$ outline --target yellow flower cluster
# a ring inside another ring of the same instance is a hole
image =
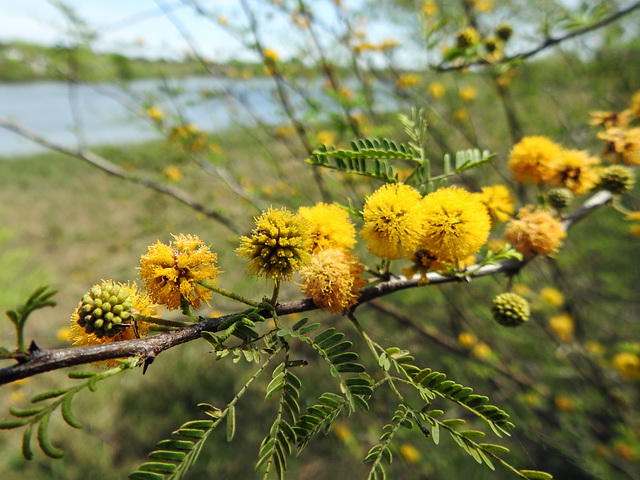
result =
[[[196,236],[180,234],[173,236],[175,241],[166,245],[159,241],[154,245],[148,247],[148,253],[142,256],[140,266],[140,275],[146,289],[154,301],[173,310],[181,308],[182,298],[186,298],[191,306],[198,308],[201,302],[207,302],[211,297],[211,291],[196,282],[201,281],[212,281],[218,274],[220,270],[214,265],[217,260],[217,254],[211,252],[207,246]]]
[[[640,90],[633,95],[628,108],[620,112],[595,111],[591,113],[592,118],[589,124],[597,126],[603,126],[605,130],[598,133],[598,137],[606,142],[602,155],[606,157],[612,158],[614,162],[620,162],[632,166],[640,165],[640,127],[634,127],[632,123],[640,121]]]
[[[536,254],[547,255],[552,255],[557,252],[562,244],[562,239],[566,236],[566,232],[562,227],[561,223],[548,212],[540,209],[534,209],[530,207],[524,207],[519,212],[516,219],[511,220],[506,226],[504,235],[506,240],[514,246],[518,251],[527,256]]]
[[[396,82],[396,87],[400,89],[407,88],[417,85],[420,81],[421,77],[417,74],[409,73],[405,73],[400,75]]]
[[[562,186],[579,195],[586,193],[595,187],[599,178],[597,168],[600,162],[597,158],[589,156],[587,152],[583,151],[565,149],[545,137],[539,136],[529,136],[524,138],[513,147],[510,153],[508,164],[515,180],[522,182],[531,182],[535,184],[547,184],[553,186]]]
[[[198,129],[195,125],[189,123],[172,127],[169,133],[168,138],[169,142],[176,143],[187,153],[202,153],[209,150],[209,134]]]

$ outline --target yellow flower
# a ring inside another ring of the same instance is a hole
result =
[[[467,26],[460,31],[457,35],[457,46],[462,49],[470,47],[478,43],[480,39],[480,36],[477,30],[472,26]]]
[[[640,358],[636,354],[629,352],[620,352],[615,355],[612,360],[612,366],[627,380],[636,380],[640,379]]]
[[[444,96],[445,92],[445,88],[443,84],[439,82],[433,82],[429,85],[428,90],[428,94],[437,99],[441,98]]]
[[[561,342],[568,342],[573,340],[574,328],[574,323],[573,319],[569,314],[563,313],[564,314],[555,315],[549,319],[549,325],[555,337]]]
[[[534,210],[530,207],[525,207],[520,210],[517,218],[509,221],[505,229],[505,239],[511,243],[517,250],[525,255],[539,254],[546,255],[552,255],[557,252],[562,244],[562,239],[566,237],[566,233],[562,227],[561,223],[544,210]]]
[[[333,145],[335,142],[336,138],[336,134],[333,132],[329,130],[322,130],[317,133],[316,137],[317,141],[319,144],[328,145]]]
[[[463,122],[469,119],[469,111],[463,108],[461,109],[457,109],[453,111],[452,115],[455,120],[459,122]]]
[[[525,284],[521,283],[516,283],[518,284],[513,285],[512,290],[515,294],[516,293],[521,296],[526,297],[530,295],[531,294],[531,290],[529,286]]]
[[[165,116],[164,112],[160,109],[156,107],[151,107],[146,110],[146,112],[148,117],[152,120],[157,123],[161,123],[163,120]]]
[[[574,403],[572,399],[568,397],[564,396],[558,396],[554,398],[554,402],[556,406],[557,409],[563,411],[569,411],[573,410],[574,406]]]
[[[71,339],[71,329],[68,327],[61,327],[56,333],[56,339],[62,342],[70,341]]]
[[[599,356],[604,354],[606,350],[606,347],[602,344],[596,341],[589,341],[585,343],[585,350],[590,354],[595,356]]]
[[[471,86],[465,86],[461,88],[460,87],[459,94],[460,97],[463,101],[468,102],[474,100],[477,96],[477,92],[475,88]]]
[[[475,345],[472,350],[472,354],[475,358],[482,359],[487,359],[491,357],[493,353],[491,348],[487,343],[481,342]]]
[[[420,453],[418,449],[414,446],[410,444],[405,443],[400,446],[399,451],[401,455],[408,463],[412,464],[417,462],[420,458]]]
[[[170,242],[168,246],[159,241],[154,245],[148,247],[148,253],[141,257],[140,270],[139,275],[151,297],[154,301],[172,310],[181,308],[181,300],[184,297],[194,309],[199,307],[201,302],[208,302],[212,295],[210,290],[198,285],[197,281],[213,281],[220,271],[213,265],[217,260],[217,254],[211,252],[207,246],[196,236],[180,234],[173,236],[176,242]]]
[[[599,180],[599,176],[595,167],[600,163],[598,159],[588,155],[586,151],[572,150],[562,150],[553,166],[554,173],[553,177],[549,179],[549,183],[554,186],[563,186],[567,188],[577,195],[586,193],[595,187]]]
[[[367,249],[374,255],[392,260],[410,256],[418,248],[420,239],[422,222],[420,213],[421,205],[419,192],[406,184],[385,184],[366,199],[363,211],[364,221],[364,226],[360,234],[368,244]]]
[[[265,48],[262,52],[263,57],[267,63],[273,63],[277,62],[279,58],[277,52],[273,49],[269,48]]]
[[[628,220],[633,221],[640,222],[640,211],[634,211],[636,212],[631,212],[625,217],[627,221]],[[630,228],[631,233],[632,233],[637,236],[640,237],[640,223],[636,225],[632,225]]]
[[[628,114],[624,112],[619,113],[610,111],[593,111],[589,113],[591,117],[589,124],[593,126],[603,126],[607,129],[613,127],[623,127],[627,126],[630,120]]]
[[[336,314],[348,309],[355,304],[360,294],[360,290],[365,286],[366,282],[360,278],[363,268],[356,257],[350,253],[340,249],[327,249],[318,251],[312,256],[311,264],[301,269],[300,274],[302,278],[302,290],[305,296],[312,299],[319,308]]]
[[[551,287],[544,287],[540,292],[540,298],[542,302],[548,306],[553,307],[561,307],[564,303],[564,295],[558,289]]]
[[[408,73],[404,74],[401,74],[396,82],[396,87],[401,89],[411,87],[417,85],[420,81],[420,76],[416,74]]]
[[[503,185],[495,185],[493,186],[483,187],[481,193],[474,194],[477,199],[485,206],[491,218],[495,218],[501,222],[505,222],[514,214],[514,200],[507,188]]]
[[[68,340],[71,341],[73,346],[81,346],[98,345],[106,343],[128,340],[146,336],[149,331],[149,323],[135,319],[137,315],[148,317],[152,317],[156,316],[156,306],[149,295],[145,292],[138,292],[136,283],[128,284],[117,283],[110,281],[104,281],[99,285],[95,285],[94,288],[108,288],[115,285],[128,293],[132,303],[132,307],[129,312],[133,315],[132,320],[127,327],[112,337],[106,335],[99,337],[92,333],[87,333],[85,329],[79,325],[80,314],[79,310],[84,302],[81,301],[71,317],[70,322]],[[114,360],[98,361],[94,364],[107,368],[115,367],[118,363]]]
[[[463,331],[458,336],[458,341],[462,347],[466,348],[467,349],[471,349],[477,342],[477,337],[473,334],[469,332]]]
[[[427,249],[441,261],[454,263],[467,257],[479,251],[486,242],[490,231],[491,221],[486,209],[472,194],[460,188],[451,187],[438,190],[426,196],[422,201],[422,211],[424,215],[423,235],[421,241],[421,247]]]
[[[175,166],[169,166],[164,169],[163,173],[169,180],[174,181],[178,181],[182,178],[182,174],[179,168]]]
[[[431,270],[434,271],[442,271],[455,266],[448,263],[440,261],[434,254],[427,250],[423,249],[418,249],[411,255],[410,259],[413,264],[409,267],[403,268],[402,273],[408,278],[412,278],[417,273],[421,274],[420,284],[427,284],[428,282],[427,272]]]
[[[332,205],[323,203],[319,203],[313,207],[299,207],[299,214],[309,222],[310,228],[309,232],[312,242],[312,251],[319,250],[323,250],[328,248],[351,249],[355,244],[355,228],[349,217],[348,213],[337,205]]]
[[[478,12],[489,12],[493,10],[494,6],[495,0],[471,0],[471,3],[474,9]]]
[[[545,137],[538,136],[525,137],[512,148],[508,162],[508,165],[513,174],[515,180],[521,182],[526,182],[530,180],[536,184],[547,183],[549,179],[553,177],[556,171],[555,164],[563,148]]]
[[[223,26],[225,26],[229,24],[228,20],[225,16],[221,15],[220,14],[217,18],[218,23]]]
[[[256,219],[256,226],[249,237],[242,236],[240,246],[237,250],[238,256],[249,260],[248,270],[253,275],[278,280],[282,279],[287,280],[297,271],[311,262],[310,252],[311,240],[309,232],[309,224],[305,218],[300,215],[294,215],[284,208],[277,210],[271,208]]]
[[[599,133],[597,137],[608,142],[602,155],[615,155],[620,157],[622,161],[629,165],[640,165],[640,127],[629,129],[614,127],[608,129],[604,132]]]
[[[438,6],[434,0],[427,0],[423,2],[422,7],[422,13],[427,16],[432,16],[436,15],[439,11]]]

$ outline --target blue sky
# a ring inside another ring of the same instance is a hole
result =
[[[64,0],[65,4],[71,7],[79,17],[98,30],[100,37],[94,47],[101,50],[118,51],[130,55],[143,55],[151,57],[180,57],[188,47],[181,35],[160,10],[155,0]],[[0,0],[0,42],[19,40],[51,45],[65,42],[65,18],[49,0]],[[201,53],[208,58],[223,60],[230,58],[250,59],[238,41],[214,21],[203,19],[178,0],[161,0],[172,9],[172,13],[185,25],[196,42]],[[237,0],[200,0],[201,4],[211,10],[223,14],[233,22],[244,21],[245,17]],[[264,35],[286,56],[287,32],[275,22]],[[313,0],[324,12],[330,13],[329,1]],[[359,2],[354,0],[351,4]]]
[[[73,8],[80,18],[98,29],[101,37],[95,46],[100,49],[161,57],[179,56],[188,48],[181,36],[159,9],[155,0],[65,0],[65,4]],[[66,23],[64,17],[52,3],[46,0],[0,0],[0,41],[20,40],[50,45],[64,42]],[[203,54],[210,58],[222,57],[237,57],[244,49],[223,29],[218,27],[215,22],[207,21],[193,14],[190,8],[175,0],[164,0],[181,22],[185,24],[201,49]],[[210,0],[201,2],[208,7],[223,12],[228,16],[241,13],[237,1]]]

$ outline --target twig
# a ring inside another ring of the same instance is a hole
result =
[[[24,127],[4,118],[0,118],[0,128],[4,128],[33,141],[51,150],[57,151],[83,160],[107,173],[158,192],[169,196],[185,204],[194,210],[202,213],[208,217],[217,221],[236,234],[240,234],[241,230],[236,226],[232,220],[200,203],[188,193],[176,187],[162,184],[149,179],[143,178],[124,169],[89,150],[72,148],[54,142]]]

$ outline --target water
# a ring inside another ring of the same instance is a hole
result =
[[[89,145],[137,142],[161,137],[140,107],[138,102],[145,101],[177,115],[207,131],[217,131],[227,129],[235,124],[252,125],[257,120],[272,125],[284,122],[284,117],[271,92],[274,83],[268,78],[239,80],[205,77],[194,77],[166,83],[161,80],[143,80],[132,82],[124,90],[112,84],[80,85],[72,87],[64,82],[41,82],[17,84],[0,84],[0,117],[9,119],[54,142],[73,147],[85,143]],[[0,128],[0,158],[43,151],[44,147],[5,129]],[[174,88],[182,90],[179,95],[168,95],[166,91]],[[206,98],[202,95],[203,91],[212,92],[213,96]],[[250,113],[237,98],[249,107]]]

